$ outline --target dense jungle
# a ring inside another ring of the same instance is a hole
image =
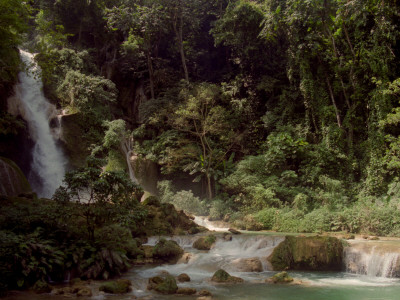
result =
[[[83,279],[107,279],[120,276],[134,264],[149,263],[145,245],[150,236],[195,234],[207,230],[192,221],[193,216],[205,216],[210,221],[223,222],[238,230],[321,234],[330,233],[400,237],[400,4],[395,0],[15,0],[0,0],[0,186],[0,294],[6,295],[8,290],[33,288],[39,291],[49,291],[48,283],[64,281],[66,275]],[[33,122],[36,116],[21,98],[45,98],[47,105],[39,104],[37,113],[42,113],[51,142],[45,141],[39,148],[40,124]],[[182,254],[164,239],[153,250],[151,262],[169,261]]]

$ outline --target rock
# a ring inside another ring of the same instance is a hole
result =
[[[343,263],[343,246],[341,241],[336,238],[323,236],[305,237],[286,236],[285,240],[275,247],[272,253],[268,258],[274,270],[304,270],[327,271],[337,271],[341,270]]]
[[[271,277],[267,279],[266,278],[266,282],[277,283],[289,283],[293,282],[293,278],[292,277],[288,275],[286,271],[284,271],[279,273],[278,273]]]
[[[380,240],[379,237],[375,236],[371,236],[373,237],[370,237],[367,239],[372,240]]]
[[[177,278],[179,282],[189,282],[191,280],[189,276],[185,273],[181,273],[183,274],[180,274]]]
[[[238,277],[232,276],[222,269],[218,269],[214,274],[211,279],[212,282],[221,283],[240,283],[245,281],[243,279]]]
[[[77,291],[76,294],[77,297],[91,297],[92,295],[92,290],[88,287],[83,287]]]
[[[100,284],[99,290],[107,293],[116,294],[120,294],[127,293],[132,290],[131,289],[131,281],[126,279],[120,279],[112,281],[106,282],[101,285]]]
[[[232,263],[236,270],[240,272],[262,272],[263,268],[261,260],[258,258],[238,258],[240,259],[235,259]]]
[[[223,235],[223,239],[226,241],[232,241],[232,235],[226,232],[224,232]]]
[[[155,277],[149,278],[147,289],[150,290],[154,290],[162,294],[175,294],[178,289],[175,278],[169,274],[168,273],[164,273],[164,274]]]
[[[187,264],[192,257],[192,254],[190,253],[184,253],[181,258],[177,261],[177,264],[182,263]]]
[[[213,245],[216,241],[216,237],[213,235],[209,235],[205,237],[201,237],[194,242],[193,244],[193,248],[200,250],[210,250]]]
[[[196,289],[192,288],[178,288],[178,291],[177,289],[176,294],[191,295],[193,295],[197,293]]]
[[[237,230],[233,228],[229,228],[228,231],[234,234],[239,234],[241,233]]]
[[[153,249],[152,254],[154,258],[157,258],[167,262],[176,262],[182,256],[184,252],[182,248],[174,241],[170,240],[167,240],[162,238],[155,246]]]
[[[41,294],[42,293],[50,293],[52,290],[49,284],[43,280],[39,280],[33,285],[32,289],[36,292],[35,293]]]
[[[53,289],[51,293],[55,295],[56,295],[72,294],[73,293],[73,289],[70,287],[66,287],[62,288],[59,288]]]
[[[212,296],[211,292],[210,292],[207,290],[202,290],[197,294],[200,296]]]
[[[146,206],[150,206],[161,207],[161,203],[159,199],[155,196],[151,195],[152,196],[149,196],[141,203]]]
[[[342,237],[345,239],[355,239],[355,235],[353,234],[346,234]]]
[[[212,297],[210,296],[203,296],[196,298],[196,300],[212,300]]]

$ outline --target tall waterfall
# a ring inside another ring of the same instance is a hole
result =
[[[19,77],[20,82],[16,88],[17,97],[21,102],[22,115],[29,125],[29,130],[31,137],[35,143],[33,151],[33,159],[30,173],[28,177],[34,191],[36,191],[39,197],[51,197],[56,189],[61,185],[65,172],[66,160],[61,150],[57,145],[49,125],[49,121],[50,117],[55,115],[55,107],[48,102],[44,96],[42,89],[43,85],[40,76],[41,70],[35,62],[33,54],[20,50],[20,54],[23,61],[28,67],[29,70],[25,72],[20,72]]]

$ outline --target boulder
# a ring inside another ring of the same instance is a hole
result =
[[[293,282],[293,278],[291,276],[287,275],[289,274],[285,271],[278,273],[271,277],[267,279],[266,278],[266,282],[275,283],[273,284],[280,283],[289,283]]]
[[[228,231],[234,234],[239,234],[241,233],[237,230],[233,228],[229,228]]]
[[[343,247],[342,243],[339,239],[332,237],[320,236],[304,237],[286,236],[285,240],[276,247],[268,258],[274,270],[302,270],[325,271],[338,271],[342,269],[343,255]]]
[[[226,241],[232,241],[232,234],[230,234],[226,232],[224,232],[223,235],[223,239]]]
[[[92,290],[88,287],[82,287],[76,292],[76,296],[79,297],[91,297],[92,295]]]
[[[181,256],[183,255],[184,251],[175,241],[169,240],[163,238],[159,240],[159,241],[155,246],[152,251],[152,257],[157,258],[167,262],[174,262],[178,261]]]
[[[189,276],[185,273],[183,273],[179,275],[178,276],[177,278],[179,282],[189,282],[191,280]]]
[[[164,294],[175,294],[178,289],[175,278],[171,275],[167,273],[164,273],[164,274],[150,278],[149,277],[147,289],[150,290],[154,290],[159,293]]]
[[[241,283],[245,281],[243,279],[238,277],[232,276],[224,270],[222,269],[218,269],[214,274],[211,279],[212,282],[221,283]]]
[[[44,293],[50,293],[52,289],[51,288],[49,284],[43,280],[38,280],[34,285],[32,288],[35,292],[39,294]]]
[[[99,288],[99,291],[102,291],[106,293],[116,294],[120,294],[127,293],[132,290],[131,289],[131,281],[126,279],[120,279],[116,280],[103,283]]]
[[[198,239],[193,243],[193,248],[200,250],[210,250],[216,241],[216,237],[213,235],[209,235],[205,237],[201,237]]]
[[[189,295],[193,295],[197,293],[196,289],[192,288],[178,288],[178,291],[177,289],[176,294]]]
[[[258,258],[240,258],[233,261],[232,262],[233,266],[237,271],[242,272],[262,272],[263,268],[261,260]]]
[[[201,290],[198,294],[199,296],[203,296],[207,297],[208,296],[212,296],[211,292],[210,292],[207,290]]]

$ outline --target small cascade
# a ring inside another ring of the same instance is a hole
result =
[[[31,170],[28,179],[39,197],[45,197],[50,198],[54,192],[62,183],[65,171],[66,160],[61,150],[57,145],[53,134],[58,131],[50,128],[49,121],[52,116],[56,116],[55,107],[48,102],[42,91],[43,85],[40,78],[40,69],[34,60],[34,55],[30,53],[20,50],[20,54],[23,61],[29,68],[29,71],[24,72],[20,72],[19,77],[20,82],[16,88],[17,97],[20,101],[20,112],[24,119],[28,122],[30,135],[35,142],[33,153],[33,160],[31,166]]]
[[[275,247],[286,238],[282,236],[248,235],[243,235],[233,236],[231,241],[228,241],[223,238],[222,234],[218,234],[216,242],[210,251],[199,251],[192,248],[193,243],[201,236],[182,236],[166,237],[166,239],[171,239],[177,242],[185,251],[189,252],[188,260],[174,265],[165,265],[153,269],[145,276],[150,276],[162,270],[166,270],[172,274],[188,273],[191,278],[203,279],[211,276],[217,269],[222,268],[233,274],[240,273],[248,273],[272,270],[266,259],[272,252]],[[153,237],[148,240],[148,245],[155,245],[159,239],[158,237]],[[258,269],[254,272],[254,265]]]
[[[228,231],[229,227],[228,228],[229,224],[228,223],[221,221],[210,221],[206,218],[208,217],[199,216],[195,216],[194,222],[198,225],[202,226],[210,230],[211,231]]]
[[[391,245],[368,242],[361,242],[355,243],[345,249],[345,262],[346,272],[364,275],[372,277],[400,277],[400,249],[395,245]]]

